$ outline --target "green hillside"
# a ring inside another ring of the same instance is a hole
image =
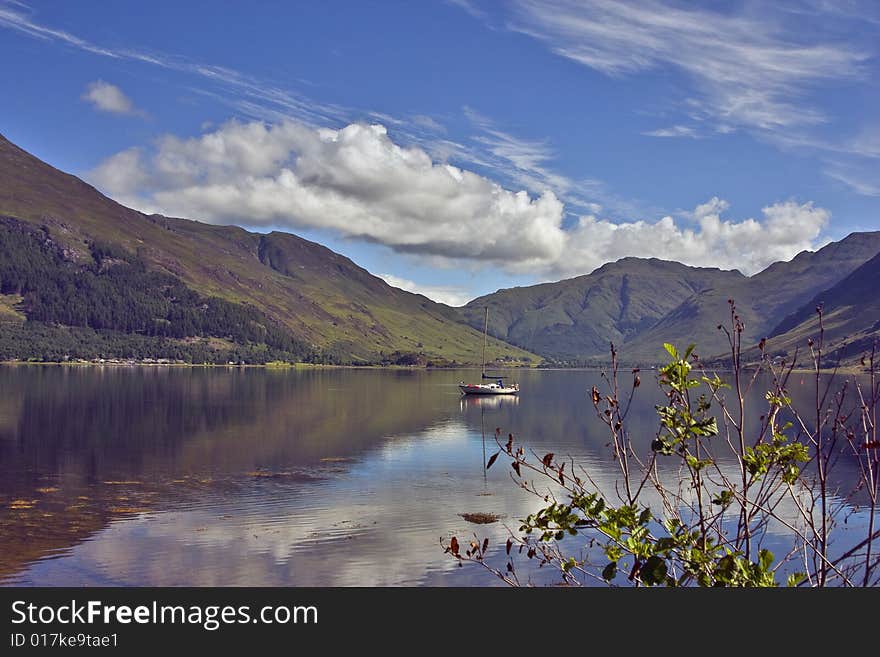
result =
[[[875,340],[880,340],[880,253],[834,286],[818,294],[800,308],[786,317],[770,334],[766,347],[771,354],[792,357],[797,349],[801,350],[799,361],[809,357],[806,352],[810,338],[818,343],[819,327],[817,307],[822,307],[825,351],[831,361],[849,365],[857,363],[863,354],[870,352]]]
[[[428,299],[392,287],[340,255],[320,245],[287,233],[258,234],[233,226],[217,226],[190,220],[143,214],[120,205],[77,178],[54,169],[0,136],[0,215],[35,228],[57,252],[60,267],[97,272],[98,278],[108,278],[100,273],[101,263],[92,250],[97,243],[117,250],[152,275],[166,275],[209,306],[219,299],[246,313],[253,324],[277,328],[299,346],[295,351],[314,350],[339,362],[378,362],[402,354],[422,354],[420,358],[479,363],[482,333],[460,323],[456,311]],[[492,339],[489,352],[490,358],[518,362],[541,360],[529,352]],[[132,334],[128,327],[108,328],[91,323],[65,324],[69,319],[51,318],[56,324]],[[19,307],[2,304],[10,311],[37,321],[30,304]],[[209,337],[213,333],[195,325],[189,337]],[[109,296],[102,302],[92,295],[88,303],[111,303]],[[145,336],[141,326],[133,334]]]

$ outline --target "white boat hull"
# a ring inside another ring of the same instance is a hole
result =
[[[462,393],[466,395],[508,395],[517,394],[519,390],[517,385],[507,386],[500,386],[497,384],[469,384],[461,383],[459,387]]]

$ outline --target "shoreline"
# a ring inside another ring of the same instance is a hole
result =
[[[134,361],[107,361],[103,362],[87,361],[8,361],[0,361],[0,366],[12,367],[23,366],[52,367],[140,367],[154,368],[158,367],[181,368],[252,369],[276,369],[280,370],[295,369],[299,370],[320,369],[373,369],[407,371],[418,370],[480,370],[479,365],[462,364],[457,366],[443,367],[429,367],[422,365],[350,365],[310,363],[298,362],[294,363],[280,362],[237,364],[229,364],[170,362],[165,363]],[[528,367],[493,367],[494,370],[515,371],[540,369],[534,366]],[[559,368],[563,369],[576,369],[574,368]]]
[[[175,362],[161,363],[134,361],[97,362],[91,361],[16,361],[0,361],[0,367],[106,367],[123,368],[134,367],[157,368],[252,369],[277,370],[334,370],[338,369],[408,371],[479,370],[480,366],[465,364],[447,367],[430,367],[423,365],[345,365],[335,364],[271,362],[262,364],[228,364]],[[507,372],[528,371],[576,371],[599,372],[607,371],[609,367],[541,367],[533,365],[522,367],[494,367],[490,369]],[[824,368],[819,372],[825,376],[833,374],[842,375],[870,375],[869,371],[863,369],[859,366],[845,366],[836,368]],[[806,375],[816,374],[812,368],[794,368],[791,374]],[[660,366],[653,367],[648,366],[640,368],[643,373],[657,372]],[[713,372],[728,373],[733,371],[725,368],[714,368]],[[752,372],[753,368],[746,367],[743,371]]]

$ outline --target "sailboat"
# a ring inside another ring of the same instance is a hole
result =
[[[513,395],[519,392],[518,384],[514,383],[506,386],[502,377],[498,377],[494,382],[486,384],[482,383],[477,384],[460,382],[459,387],[463,395]],[[485,357],[487,341],[489,309],[487,305],[485,311],[484,338],[482,352],[481,379],[490,379],[495,377],[487,376],[485,372]]]

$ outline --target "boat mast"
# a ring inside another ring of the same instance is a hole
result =
[[[485,312],[484,335],[484,339],[482,353],[481,378],[485,377],[484,376],[485,370],[485,357],[487,341],[488,321],[489,311],[489,307],[486,305]]]

